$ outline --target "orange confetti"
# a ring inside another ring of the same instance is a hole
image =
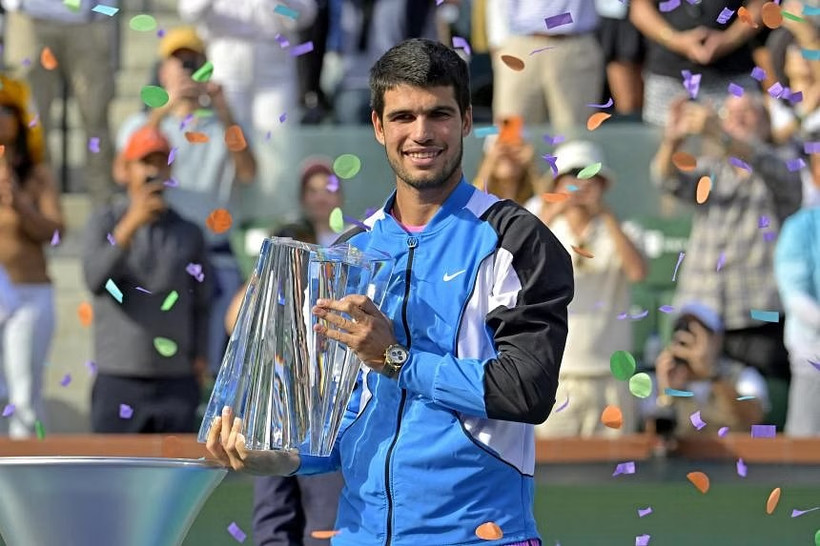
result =
[[[594,258],[593,254],[587,250],[576,246],[571,246],[572,250],[581,256],[588,258]]]
[[[704,176],[699,179],[697,184],[696,193],[696,201],[698,204],[702,204],[706,202],[710,193],[712,184],[711,185],[711,180],[708,176]]]
[[[623,422],[623,418],[622,411],[616,406],[608,405],[603,411],[601,417],[601,421],[606,427],[614,429],[621,429]]]
[[[58,67],[58,63],[56,58],[50,48],[46,47],[41,51],[40,61],[43,67],[47,70],[53,70]]]
[[[770,29],[775,29],[780,27],[783,22],[783,17],[780,6],[773,2],[767,2],[762,6],[761,13],[761,19],[764,25]]]
[[[679,151],[673,154],[671,160],[674,166],[680,170],[685,172],[692,171],[697,167],[697,159],[693,155],[686,152]]]
[[[562,202],[566,200],[571,196],[567,193],[554,193],[548,192],[541,195],[543,201],[547,203],[557,203]]]
[[[759,25],[755,22],[751,14],[747,8],[741,5],[737,12],[738,18],[743,22],[753,27],[754,28],[758,28]]]
[[[232,222],[232,217],[229,211],[223,208],[219,208],[212,211],[206,219],[206,224],[209,229],[215,233],[218,234],[225,232],[230,229]]]
[[[342,531],[332,530],[319,530],[311,532],[311,537],[315,539],[322,540],[329,539],[339,534]]]
[[[239,125],[232,125],[226,129],[224,137],[226,145],[229,151],[236,152],[243,150],[248,146],[242,131]]]
[[[0,145],[0,158],[2,158],[4,156],[5,152],[5,147],[4,145]]]
[[[705,473],[701,472],[691,472],[686,475],[688,479],[701,493],[706,494],[710,487],[710,482],[709,478]]]
[[[503,533],[500,527],[495,522],[486,522],[476,528],[475,533],[477,537],[483,540],[498,540],[503,538]]]
[[[77,312],[80,322],[83,326],[87,327],[91,325],[93,321],[93,308],[90,303],[86,302],[82,302],[77,308]]]
[[[184,133],[186,140],[191,143],[205,143],[209,142],[209,138],[207,134],[199,132],[189,132]]]
[[[611,117],[611,114],[603,112],[595,112],[588,118],[586,126],[589,131],[593,131],[600,127],[602,123]]]
[[[507,66],[511,69],[518,72],[523,71],[525,67],[524,61],[517,57],[510,55],[501,55],[500,60]]]
[[[772,490],[768,498],[766,506],[766,513],[770,515],[775,511],[779,502],[781,495],[781,490],[779,487]]]

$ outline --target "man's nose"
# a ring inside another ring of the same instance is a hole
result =
[[[432,124],[430,120],[424,116],[418,116],[414,122],[413,126],[412,137],[416,142],[424,143],[432,139]]]

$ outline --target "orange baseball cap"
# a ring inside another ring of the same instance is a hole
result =
[[[167,59],[173,55],[177,50],[186,49],[205,55],[205,44],[198,34],[195,28],[190,26],[183,26],[174,28],[169,30],[162,39],[159,44],[159,54],[162,60]]]
[[[159,129],[150,125],[146,125],[134,132],[130,137],[127,144],[122,153],[123,158],[128,161],[133,161],[142,159],[151,153],[162,152],[166,154],[170,153],[171,148],[169,142]]]

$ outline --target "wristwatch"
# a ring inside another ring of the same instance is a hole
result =
[[[407,361],[409,357],[408,349],[401,345],[397,344],[392,344],[386,350],[384,356],[384,364],[381,373],[391,379],[397,379],[402,367]]]

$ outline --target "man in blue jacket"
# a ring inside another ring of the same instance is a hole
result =
[[[352,295],[337,301],[320,301],[313,311],[333,327],[316,326],[317,332],[351,346],[363,364],[331,457],[320,458],[284,451],[246,451],[241,422],[227,409],[212,424],[207,447],[225,465],[251,473],[283,475],[324,473],[341,468],[345,480],[333,542],[334,546],[409,545],[540,545],[532,509],[534,493],[534,425],[545,421],[554,404],[559,369],[567,333],[567,307],[573,296],[572,262],[560,243],[538,219],[519,206],[479,191],[464,180],[461,166],[463,139],[472,128],[467,65],[450,48],[430,40],[414,39],[393,47],[371,68],[372,120],[377,140],[385,147],[387,158],[396,176],[396,190],[381,209],[341,238],[349,244],[388,252],[396,261],[381,311],[364,295]],[[476,529],[487,522],[497,525],[504,536],[486,540],[476,536]]]

